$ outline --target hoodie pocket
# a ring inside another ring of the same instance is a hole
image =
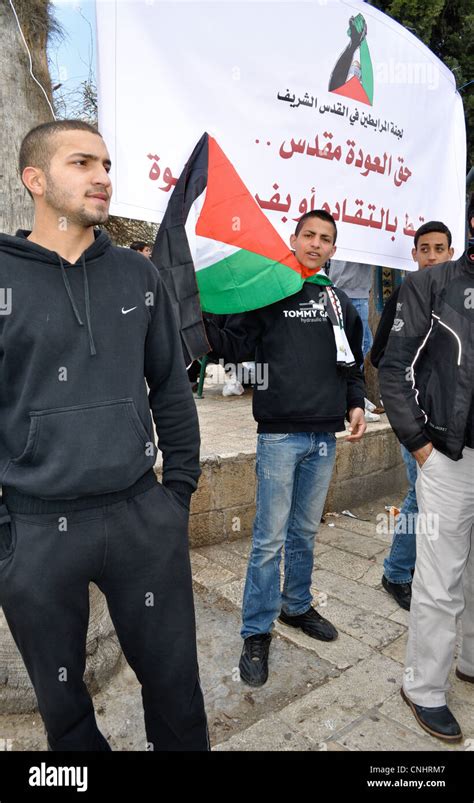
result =
[[[146,430],[138,415],[133,399],[120,399],[85,405],[30,412],[30,429],[25,449],[19,457],[11,460],[3,479],[3,484],[12,486],[24,493],[48,499],[69,498],[113,492],[129,487],[154,465],[156,458],[156,449],[152,437]]]

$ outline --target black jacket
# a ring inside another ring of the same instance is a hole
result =
[[[105,232],[97,233],[95,242],[84,252],[77,264],[71,265],[54,252],[28,241],[25,231],[14,236],[0,235],[0,287],[11,289],[11,313],[0,315],[0,484],[10,486],[27,495],[49,499],[66,499],[126,490],[154,466],[156,456],[151,412],[163,455],[163,482],[176,490],[186,488],[190,497],[199,476],[199,430],[196,410],[184,364],[179,334],[166,289],[153,263],[134,251],[112,246]]]
[[[364,407],[365,388],[359,368],[339,369],[336,363],[336,349],[333,328],[328,318],[324,301],[326,294],[323,287],[306,281],[299,292],[271,305],[245,314],[234,328],[219,329],[212,321],[205,320],[208,338],[213,350],[227,361],[235,364],[256,357],[258,380],[253,393],[253,414],[258,423],[258,432],[296,432],[300,431],[333,432],[344,430],[344,417],[352,407]],[[346,334],[357,364],[362,364],[362,324],[357,312],[343,291],[334,288],[341,302]]]
[[[374,338],[370,354],[370,359],[373,366],[377,369],[383,356],[393,324],[396,314],[396,307],[400,290],[400,285],[392,294],[385,304],[383,310]]]
[[[460,460],[464,446],[474,448],[474,248],[470,248],[459,260],[442,264],[407,276],[400,290],[397,313],[383,358],[379,367],[379,377],[382,397],[391,424],[399,439],[409,451],[414,451],[430,442],[440,451],[453,460]]]

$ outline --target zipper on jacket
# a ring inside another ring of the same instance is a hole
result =
[[[458,359],[457,363],[458,367],[461,363],[462,351],[462,346],[460,338],[454,330],[441,320],[439,316],[432,312],[432,316],[443,326],[449,330],[455,337],[458,343]]]
[[[411,371],[412,383],[412,387],[415,391],[415,402],[425,417],[425,423],[429,422],[428,421],[428,416],[426,412],[421,407],[418,400],[419,398],[419,390],[416,386],[415,381],[415,371],[414,371],[417,360],[430,336],[433,326],[433,321],[431,321],[430,328],[422,343],[417,351],[410,367]]]

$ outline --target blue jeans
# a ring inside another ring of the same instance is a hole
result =
[[[247,572],[243,601],[243,616],[242,637],[270,632],[282,608],[289,615],[299,615],[311,607],[312,597],[310,589],[312,576],[314,539],[320,522],[335,460],[336,440],[334,433],[299,432],[284,434],[263,433],[258,436],[256,464],[257,482],[257,498],[252,547]],[[280,564],[283,545],[285,549],[285,567],[283,591],[280,590]]]
[[[363,326],[363,338],[362,349],[364,358],[371,349],[373,342],[373,338],[368,319],[369,315],[369,302],[368,298],[351,298],[350,301],[356,309],[361,319]]]
[[[395,583],[412,583],[412,574],[411,570],[415,568],[416,554],[416,516],[418,509],[415,486],[417,478],[417,461],[405,447],[401,444],[401,451],[406,467],[409,489],[403,502],[395,528],[390,554],[384,561],[384,574],[389,581]]]

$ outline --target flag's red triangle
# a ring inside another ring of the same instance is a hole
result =
[[[344,95],[345,98],[352,98],[352,100],[357,100],[361,103],[366,103],[369,107],[371,104],[369,98],[364,88],[358,78],[354,74],[351,79],[337,89],[331,89],[332,92],[337,95]]]
[[[206,197],[196,227],[196,234],[262,255],[267,258],[284,264],[299,273],[311,275],[319,271],[307,271],[300,265],[287,245],[264,214],[231,163],[213,137],[208,137],[208,173]]]
[[[356,101],[362,102],[368,105],[371,105],[368,97],[362,85],[357,77],[353,76],[347,83],[337,89],[331,90],[334,93],[351,98]]]

